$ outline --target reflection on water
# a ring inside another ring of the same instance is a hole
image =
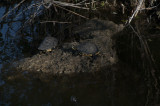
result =
[[[20,24],[20,22],[14,22],[12,23],[3,24],[2,22],[0,29],[1,29],[0,32],[1,33],[0,40],[0,54],[1,54],[0,59],[0,61],[1,59],[0,64],[4,63],[3,64],[6,62],[9,62],[18,58],[21,58],[22,54],[21,53],[21,46],[18,47],[17,44],[19,40],[18,34],[17,36],[16,34],[16,30],[21,27]],[[5,11],[5,9],[4,8],[0,8],[1,13],[0,16],[2,16]]]
[[[2,65],[1,63],[0,66],[0,86],[4,85],[5,83],[5,82],[2,78],[1,76],[2,72],[1,73]]]
[[[7,83],[1,87],[1,90],[3,90],[3,101],[8,104],[15,105],[21,104],[22,105],[28,105],[35,106],[35,105],[54,106],[103,106],[107,105],[112,106],[142,106],[145,102],[145,98],[146,90],[143,88],[145,87],[143,79],[138,71],[132,70],[128,68],[123,68],[123,70],[117,69],[110,69],[104,68],[103,71],[99,72],[91,73],[83,73],[75,75],[63,75],[61,76],[49,75],[42,73],[30,73],[14,72],[10,75],[6,75],[3,77]],[[125,70],[127,71],[122,71]]]

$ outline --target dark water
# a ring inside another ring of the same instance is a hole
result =
[[[125,50],[123,51],[124,47],[125,48],[129,49],[125,42],[120,42],[123,44],[119,48],[121,49],[120,54],[122,62],[116,65],[111,68],[108,67],[104,68],[97,72],[91,73],[84,73],[69,75],[48,75],[48,74],[32,72],[33,73],[17,71],[13,69],[8,71],[9,65],[5,65],[2,70],[2,64],[8,64],[25,57],[26,55],[26,51],[31,48],[29,46],[32,42],[34,36],[28,35],[24,36],[17,34],[17,30],[21,27],[21,22],[17,21],[11,24],[9,23],[3,24],[0,29],[0,90],[0,106],[144,106],[148,104],[154,104],[155,101],[153,96],[156,91],[152,85],[146,85],[153,82],[147,83],[150,81],[146,75],[142,68],[137,68],[142,65],[131,65],[130,58],[132,54],[126,54]],[[0,7],[0,16],[1,18],[5,11],[5,7]],[[153,45],[159,45],[158,41],[153,42],[155,43],[151,43],[152,47],[156,47]],[[23,40],[26,43],[18,43]],[[139,61],[139,59],[134,59],[134,64],[136,60]],[[133,40],[128,37],[128,41]],[[139,64],[141,64],[140,62],[136,62]]]
[[[111,69],[107,68],[100,70],[103,72],[89,73],[83,73],[76,75],[68,75],[56,76],[36,73],[28,74],[27,72],[23,73],[19,72],[14,72],[5,79],[5,83],[1,86],[1,95],[3,95],[1,98],[1,105],[5,105],[9,104],[14,105],[29,105],[33,106],[37,105],[54,106],[64,106],[62,105],[71,106],[78,106],[76,105],[83,106],[103,106],[107,105],[112,106],[143,106],[145,103],[147,90],[146,90],[142,74],[135,70],[129,68],[128,69],[126,65],[122,65],[126,68],[120,69],[121,68],[115,69]],[[114,66],[117,67],[119,66]]]

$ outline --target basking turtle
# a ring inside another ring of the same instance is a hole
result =
[[[75,49],[74,47],[72,48],[78,51],[83,55],[88,56],[98,55],[99,53],[98,47],[93,43],[89,42],[82,42],[84,43],[80,43],[78,46],[77,45]]]
[[[49,51],[47,52],[52,51],[52,49],[56,47],[58,44],[58,40],[54,37],[53,37],[47,36],[49,37],[45,37],[45,38],[42,42],[38,48],[40,50],[47,51]]]

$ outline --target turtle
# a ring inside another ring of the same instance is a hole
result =
[[[98,55],[99,53],[98,47],[93,43],[89,42],[83,42],[81,43],[75,47],[73,47],[73,49],[79,51],[81,55],[82,54],[84,56],[89,56]]]
[[[48,52],[52,51],[52,49],[56,47],[58,45],[58,41],[57,38],[49,36],[45,37],[45,38],[42,42],[38,48],[38,50],[47,51]]]

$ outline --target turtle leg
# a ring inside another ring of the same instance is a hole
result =
[[[39,54],[43,54],[43,51],[39,51]]]
[[[99,50],[95,55],[98,56],[99,55],[100,56],[101,55]]]
[[[91,57],[94,56],[92,54],[88,54],[83,53],[80,55],[84,56]]]
[[[50,52],[52,51],[52,49],[48,49],[45,51]]]
[[[77,50],[76,49],[73,45],[72,48],[73,50]]]
[[[90,54],[87,54],[87,56],[92,57],[94,55]]]

